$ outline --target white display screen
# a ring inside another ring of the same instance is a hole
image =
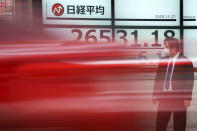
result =
[[[115,19],[115,25],[122,26],[180,26],[180,0],[124,0],[114,0],[115,5],[114,10],[115,16],[114,21]],[[111,25],[112,17],[111,0],[58,0],[43,0],[43,16],[44,24],[73,25]]]
[[[115,17],[116,21],[115,24],[118,25],[123,26],[121,25],[136,26],[162,26],[179,26],[180,24],[180,0],[115,0]]]
[[[184,55],[188,57],[192,60],[195,67],[197,67],[197,60],[196,62],[197,55],[196,50],[197,52],[197,30],[191,29],[188,29],[184,30]]]
[[[121,26],[175,26],[180,26],[180,0],[118,0],[114,0],[114,9],[111,0],[43,0],[43,23],[46,25],[44,31],[51,34],[59,40],[64,41],[72,41],[93,42],[116,43],[123,44],[131,49],[135,49],[140,50],[139,54],[139,58],[161,58],[161,51],[164,47],[163,42],[165,38],[169,37],[180,38],[180,33],[179,29],[146,29],[138,28],[134,29],[124,28],[118,27]],[[88,27],[92,25],[97,26],[96,28]],[[106,27],[102,27],[106,25]]]
[[[197,4],[197,0],[184,0],[184,8],[183,6],[184,10],[184,21],[185,19],[184,24],[184,26],[197,26],[197,20],[196,22],[197,14],[197,10],[196,6]]]
[[[48,24],[65,25],[111,25],[111,0],[43,0],[43,20],[44,24]]]

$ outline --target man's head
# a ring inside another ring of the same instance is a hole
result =
[[[176,55],[180,50],[180,43],[178,39],[172,38],[168,38],[164,40],[164,44],[165,46],[169,51],[169,55],[172,57]]]

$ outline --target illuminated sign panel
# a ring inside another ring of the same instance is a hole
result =
[[[163,42],[165,38],[170,37],[180,39],[180,31],[177,26],[180,26],[180,0],[114,0],[114,3],[111,3],[111,0],[43,0],[43,22],[45,26],[44,31],[50,33],[54,36],[59,40],[66,41],[75,41],[98,42],[102,42],[109,43],[113,42],[123,44],[131,49],[137,49],[139,52],[139,59],[155,58],[155,57],[159,58],[163,55],[161,53],[164,47]],[[159,29],[153,29],[149,28],[155,26],[162,26],[165,28]],[[148,28],[135,28],[135,26],[151,26]],[[171,28],[169,30],[169,26],[171,27],[176,26],[175,29]],[[96,27],[92,29],[92,25]],[[124,28],[120,27],[124,25]]]
[[[197,60],[196,62],[197,55],[196,51],[197,51],[197,20],[196,21],[197,17],[197,9],[196,4],[197,6],[197,0],[183,0],[183,6],[184,4],[183,8],[184,18],[183,16],[184,20],[184,26],[193,26],[192,28],[194,29],[184,29],[184,55],[190,58],[192,61],[195,67],[197,67]],[[195,27],[196,25],[196,29]]]
[[[70,25],[111,25],[111,1],[109,0],[43,0],[43,12],[44,24],[51,24]]]
[[[0,16],[13,16],[13,15],[15,8],[15,1],[13,0],[0,0]]]
[[[195,0],[184,0],[184,25],[187,26],[197,26],[197,20],[196,22],[197,14],[197,7],[196,9],[197,1]]]
[[[180,20],[180,0],[115,0],[115,13],[116,25],[120,25],[121,26],[123,25],[134,26],[179,26]]]
[[[195,67],[197,67],[197,60],[196,62],[197,55],[196,50],[197,52],[197,45],[196,47],[197,39],[197,19],[196,21],[197,17],[197,7],[196,9],[197,1],[195,0],[183,0],[184,4],[183,8],[184,18],[183,16],[184,20],[184,26],[193,26],[192,28],[194,29],[184,29],[184,55],[190,58],[192,61]],[[196,29],[195,27],[196,25]]]
[[[196,44],[197,42],[197,30],[186,29],[185,31],[184,29],[184,55],[188,57],[192,60],[195,67],[197,67],[197,61],[195,60],[197,57],[197,52],[196,54],[197,48]]]

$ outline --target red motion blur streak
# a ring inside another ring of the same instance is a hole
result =
[[[0,122],[0,127],[4,128],[9,127],[17,128],[15,127],[32,127],[36,128],[43,127],[66,127],[69,131],[82,130],[130,130],[133,128],[149,127],[151,126],[150,122],[143,119],[147,114],[145,113],[155,110],[150,99],[151,94],[150,87],[141,80],[141,76],[148,76],[147,73],[152,73],[156,71],[154,64],[149,64],[145,62],[137,61],[132,62],[136,52],[133,49],[132,51],[121,45],[77,45],[71,45],[69,46],[41,46],[33,47],[29,46],[11,47],[5,47],[0,52],[0,86],[1,90],[0,97],[0,113],[1,117]],[[147,88],[142,88],[143,85]],[[126,61],[131,60],[131,62]]]
[[[94,83],[98,77],[109,75],[115,75],[127,73],[132,70],[132,65],[126,64],[83,65],[79,63],[86,61],[99,60],[103,60],[124,59],[133,55],[122,46],[118,45],[114,46],[106,46],[102,47],[102,45],[95,46],[89,45],[71,46],[66,47],[62,46],[44,46],[33,48],[25,45],[24,48],[13,47],[6,48],[4,45],[4,50],[1,50],[1,75],[2,87],[5,91],[1,95],[2,98],[1,101],[11,101],[35,99],[47,98],[58,97],[65,97],[74,95],[74,96],[82,94],[85,95],[89,94],[90,95],[95,95],[96,92],[90,83]]]

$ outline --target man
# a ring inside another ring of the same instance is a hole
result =
[[[174,131],[185,131],[186,127],[186,115],[187,109],[190,105],[192,97],[192,93],[194,80],[194,74],[193,65],[191,61],[186,57],[181,55],[180,48],[180,44],[178,40],[174,38],[169,38],[164,41],[164,43],[166,48],[167,48],[169,56],[166,56],[161,59],[157,73],[154,86],[153,97],[153,101],[155,104],[159,101],[158,107],[156,125],[156,131],[166,131],[167,126],[171,116],[173,113],[173,121]]]

